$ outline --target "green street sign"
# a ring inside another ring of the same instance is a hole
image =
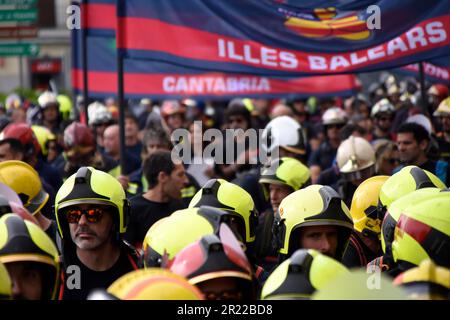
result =
[[[0,21],[3,22],[37,22],[38,18],[38,11],[35,9],[27,9],[23,10],[0,10]]]
[[[38,0],[0,0],[0,6],[2,5],[6,5],[11,6],[9,5],[27,6],[36,6]]]
[[[35,44],[27,43],[15,43],[13,44],[0,44],[0,56],[34,56],[38,54],[39,52],[39,45]]]

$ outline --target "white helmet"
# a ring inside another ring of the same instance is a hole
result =
[[[375,167],[376,159],[374,150],[370,143],[361,137],[350,136],[348,139],[342,142],[337,151],[337,162],[341,175],[347,180],[357,180],[363,178],[363,172],[366,179],[375,173]]]
[[[429,118],[422,114],[415,114],[417,115],[410,116],[406,119],[406,123],[415,123],[420,125],[424,127],[430,136],[431,136],[432,132],[432,124]]]
[[[323,125],[342,124],[344,124],[343,125],[347,123],[347,115],[345,111],[337,107],[333,107],[328,109],[327,109],[323,115],[322,116],[322,121]]]
[[[383,113],[387,113],[391,114],[395,113],[395,108],[390,102],[387,98],[383,98],[374,105],[371,111],[371,117],[376,117],[378,114]]]
[[[49,91],[45,91],[39,96],[38,101],[38,103],[41,108],[45,108],[49,105],[58,105],[57,95],[54,93]]]
[[[280,116],[270,121],[266,126],[262,135],[263,148],[264,148],[272,153],[275,148],[282,147],[291,152],[299,154],[306,154],[306,148],[305,139],[303,134],[301,125],[291,117],[287,116]]]
[[[97,101],[93,102],[94,103],[89,104],[88,109],[89,125],[95,125],[103,123],[106,123],[112,120],[112,114],[110,113],[105,105]]]

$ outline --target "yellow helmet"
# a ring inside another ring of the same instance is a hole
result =
[[[10,277],[8,272],[4,265],[0,261],[0,300],[7,300],[11,299],[12,293],[12,286]]]
[[[349,273],[346,273],[338,277],[327,283],[325,287],[315,292],[312,297],[313,300],[407,300],[408,298],[405,292],[399,287],[394,285],[391,279],[383,273],[368,273],[363,270],[353,270]]]
[[[428,188],[419,189],[409,193],[401,197],[390,204],[386,213],[383,221],[381,227],[381,241],[382,249],[385,255],[392,256],[391,247],[392,242],[394,239],[394,231],[398,220],[403,211],[410,206],[414,206],[415,204],[432,195],[441,192],[441,189],[437,188],[433,188],[427,187]]]
[[[122,186],[112,175],[92,167],[81,167],[65,181],[58,191],[55,198],[55,214],[59,232],[62,238],[69,234],[68,225],[65,215],[65,209],[73,205],[82,204],[101,204],[110,206],[117,210],[113,220],[116,227],[117,237],[126,232],[127,225],[129,216],[130,206]]]
[[[279,245],[279,253],[286,255],[292,254],[297,248],[290,242],[298,237],[297,233],[302,227],[322,225],[332,225],[337,226],[339,230],[338,246],[335,259],[340,260],[347,246],[350,234],[353,229],[353,222],[349,210],[335,190],[328,186],[316,185],[312,185],[292,193],[282,200],[279,207],[279,221],[276,230],[276,235]]]
[[[178,252],[188,245],[205,235],[212,234],[217,234],[221,223],[226,215],[226,213],[211,207],[203,206],[199,208],[190,208],[176,211],[170,216],[157,221],[147,232],[143,242],[144,258],[144,265],[146,268],[160,266],[164,255],[169,259],[173,259]]]
[[[299,249],[291,257],[283,262],[272,272],[262,288],[261,299],[309,299],[316,290],[319,290],[332,280],[341,275],[349,273],[348,269],[338,261],[312,249]]]
[[[118,279],[108,287],[107,292],[120,300],[203,300],[203,297],[199,289],[192,285],[183,277],[175,274],[166,269],[152,268],[143,270],[136,270],[126,274]]]
[[[70,98],[66,95],[60,94],[57,96],[57,100],[59,104],[59,111],[62,116],[63,120],[69,120],[73,108],[72,106],[72,102]]]
[[[4,264],[19,262],[30,262],[39,263],[45,271],[45,275],[43,282],[42,299],[55,299],[57,293],[60,276],[59,253],[54,243],[44,231],[37,225],[29,221],[23,219],[15,214],[5,214],[0,219],[0,262]]]
[[[25,162],[13,160],[0,162],[0,181],[8,186],[18,194],[25,208],[27,208],[30,213],[35,214],[40,211],[47,202],[49,197],[48,193],[44,190],[39,176],[35,169]]]
[[[36,137],[41,148],[41,151],[44,156],[48,155],[47,143],[52,140],[56,140],[56,136],[48,129],[45,127],[37,125],[30,126],[33,131]]]
[[[293,189],[291,191],[296,191],[305,186],[310,185],[310,172],[308,167],[307,167],[298,160],[294,158],[288,157],[281,158],[272,160],[269,166],[263,168],[261,172],[261,176],[258,182],[263,185],[265,193],[269,193],[268,192],[266,184],[277,184],[286,185]]]
[[[389,178],[383,185],[380,191],[380,202],[382,206],[388,207],[392,202],[409,193],[415,190],[428,187],[436,187],[442,189],[446,188],[445,184],[435,175],[428,171],[415,166],[406,166]]]
[[[240,230],[242,238],[247,243],[252,243],[255,239],[255,232],[258,222],[258,218],[253,200],[249,193],[239,186],[222,179],[211,179],[196,193],[189,204],[189,208],[199,207],[203,205],[210,206],[223,210],[234,215],[238,218],[238,223],[241,225]]]
[[[409,269],[420,264],[423,260],[430,259],[440,266],[450,268],[450,191],[443,191],[425,198],[411,206],[407,207],[400,216],[394,232],[394,239],[392,243],[392,252],[393,258],[400,268],[404,270]]]
[[[380,214],[380,211],[378,205],[379,193],[382,186],[389,176],[380,176],[382,175],[369,178],[359,185],[354,194],[352,200],[350,210],[354,225],[354,229],[359,232],[368,235],[370,234],[380,238],[381,230],[381,225],[383,218]]]
[[[433,116],[437,117],[441,117],[446,116],[446,117],[450,116],[450,97],[445,98],[447,99],[442,100],[435,112],[434,111]]]
[[[428,259],[423,261],[416,267],[406,271],[396,277],[393,283],[396,285],[400,285],[408,294],[409,298],[421,300],[450,300],[450,269],[436,265],[433,261]]]

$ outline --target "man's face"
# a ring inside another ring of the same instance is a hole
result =
[[[233,278],[227,277],[223,277],[221,278],[216,278],[201,282],[197,284],[198,287],[205,297],[206,300],[242,300],[245,298],[251,298],[249,297],[244,297],[242,290],[238,290],[240,289],[237,282],[238,280]]]
[[[342,124],[331,124],[326,126],[326,131],[328,139],[333,140],[339,139],[341,130],[344,125]]]
[[[270,184],[269,186],[270,200],[272,207],[273,211],[276,212],[282,200],[291,193],[292,193],[292,188],[286,185],[274,184]]]
[[[178,113],[168,116],[167,121],[167,125],[173,130],[180,128],[182,128],[184,123],[184,117],[182,114]]]
[[[443,116],[445,117],[441,117],[441,122],[443,127],[443,131],[447,133],[450,133],[450,116]]]
[[[406,164],[415,164],[419,158],[424,152],[427,144],[423,142],[419,144],[414,138],[414,135],[411,133],[399,133],[397,136],[397,146],[398,148],[400,161]]]
[[[126,118],[125,121],[125,138],[128,139],[137,139],[139,128],[137,124],[132,119],[128,118]]]
[[[187,185],[189,181],[186,175],[185,170],[182,164],[177,164],[174,168],[170,175],[165,180],[163,186],[163,190],[166,195],[173,199],[181,199],[181,189]]]
[[[238,129],[247,130],[249,126],[245,117],[241,115],[233,115],[228,118],[228,128],[231,129]]]
[[[18,108],[20,109],[13,109],[12,113],[11,114],[11,122],[14,123],[25,123],[27,122],[26,115],[26,110],[22,108]]]
[[[96,250],[109,242],[112,234],[113,225],[112,214],[111,212],[113,209],[103,205],[83,204],[71,206],[66,212],[70,209],[79,210],[80,208],[83,213],[78,222],[69,223],[70,234],[73,241],[80,250]],[[86,210],[100,208],[102,212],[100,219],[96,222],[89,222],[86,214]]]
[[[155,152],[159,150],[165,150],[170,151],[170,147],[166,145],[163,141],[156,139],[152,139],[150,140],[149,140],[146,146],[147,156],[148,157]]]
[[[104,137],[103,142],[104,147],[107,152],[112,155],[117,155],[120,153],[119,134],[118,130],[110,128],[107,128],[104,133]]]
[[[392,115],[382,114],[376,118],[376,126],[381,130],[386,132],[390,130],[392,126],[393,118],[393,116]]]
[[[22,161],[23,159],[23,154],[14,152],[11,150],[11,146],[9,143],[5,142],[5,143],[0,144],[0,162],[6,161],[9,160],[18,160]]]
[[[302,228],[300,234],[300,248],[307,249],[314,249],[330,257],[335,258],[338,244],[338,231],[336,226],[308,226]]]
[[[13,300],[39,300],[42,298],[42,294],[43,280],[41,272],[31,263],[27,262],[14,262],[5,264],[11,279],[12,285]]]
[[[43,109],[43,116],[45,120],[50,121],[54,121],[56,120],[58,116],[59,110],[57,105],[50,105]]]

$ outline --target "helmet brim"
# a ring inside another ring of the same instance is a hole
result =
[[[229,270],[231,271],[222,271],[212,272],[200,275],[189,279],[189,283],[193,284],[193,285],[206,281],[218,278],[223,278],[227,277],[243,279],[245,280],[252,281],[252,279],[251,275],[246,274],[242,272],[237,271],[233,271]]]
[[[39,193],[32,199],[31,199],[29,203],[26,207],[28,211],[32,213],[33,215],[35,214],[42,209],[47,202],[49,198],[49,194],[42,189],[41,189]]]

